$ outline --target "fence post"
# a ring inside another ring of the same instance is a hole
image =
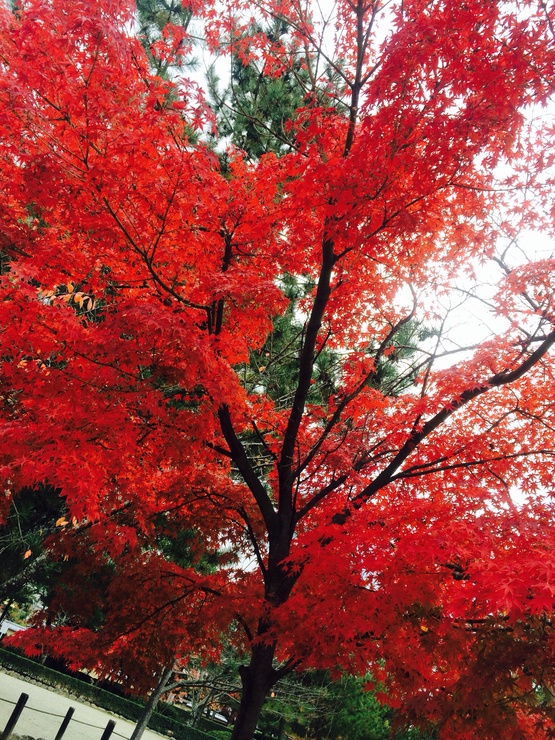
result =
[[[54,740],[61,740],[75,711],[73,707],[70,707],[67,712],[59,729],[56,735]]]
[[[0,738],[0,740],[7,740],[15,726],[18,720],[29,697],[27,693],[21,693],[19,698]]]
[[[101,740],[108,740],[110,737],[115,727],[115,722],[112,720],[110,720],[107,725],[101,738]]]

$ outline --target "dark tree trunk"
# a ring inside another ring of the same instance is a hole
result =
[[[7,617],[11,607],[13,603],[13,599],[9,599],[6,603],[0,615],[0,626]],[[6,633],[0,633],[0,641],[4,638],[5,634]]]
[[[277,680],[278,676],[272,665],[275,649],[273,645],[258,645],[253,648],[250,664],[241,668],[242,694],[236,722],[230,740],[252,740],[263,705],[270,690]]]
[[[252,740],[257,727],[257,723],[268,693],[280,678],[290,672],[291,668],[276,670],[273,665],[277,644],[268,641],[272,630],[271,618],[265,617],[260,619],[255,641],[251,643],[251,659],[249,665],[240,667],[240,673],[242,684],[242,693],[237,717],[230,740]],[[287,600],[299,574],[292,574],[283,564],[289,555],[293,529],[293,514],[290,506],[285,506],[286,510],[269,541],[268,564],[264,577],[265,584],[265,597],[270,613],[272,609],[280,606]],[[291,490],[284,498],[291,500]]]

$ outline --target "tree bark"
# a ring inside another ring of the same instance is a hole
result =
[[[277,680],[278,676],[272,664],[275,651],[275,645],[254,645],[249,666],[243,666],[240,670],[243,689],[237,717],[230,740],[252,740],[262,708],[268,693]]]
[[[5,619],[7,618],[11,607],[13,603],[13,599],[9,599],[4,606],[2,612],[0,616],[0,628]],[[1,643],[6,634],[5,632],[0,631],[0,641]]]
[[[147,728],[148,723],[157,705],[160,698],[164,692],[173,671],[173,661],[172,664],[165,668],[157,685],[150,695],[145,707],[144,711],[133,731],[130,740],[139,740]]]
[[[0,615],[0,626],[7,617],[9,613],[11,607],[13,603],[13,599],[9,599],[4,606]],[[4,635],[0,635],[0,640],[3,636]]]

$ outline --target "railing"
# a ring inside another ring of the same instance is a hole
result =
[[[65,715],[50,712],[27,705],[29,698],[28,694],[22,692],[17,702],[12,701],[0,698],[0,701],[15,706],[2,733],[0,736],[0,740],[8,740],[24,710],[31,711],[50,716],[62,718],[62,722],[54,740],[61,740],[70,722],[104,730],[100,740],[108,740],[113,734],[125,739],[127,737],[115,732],[115,721],[109,720],[105,728],[77,719],[73,716],[76,710],[72,707],[69,707]]]
[[[15,671],[19,676],[43,683],[58,692],[61,688],[113,714],[119,715],[132,722],[137,722],[144,709],[144,705],[114,694],[65,674],[59,673],[35,661],[24,657],[10,650],[0,649],[0,665],[11,671]],[[186,725],[187,715],[184,710],[170,705],[159,705],[158,710],[149,722],[148,728],[164,735],[173,735],[184,740],[211,740],[213,733],[221,730],[222,726],[203,719],[204,731]]]

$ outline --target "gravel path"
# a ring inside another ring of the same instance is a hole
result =
[[[0,670],[0,733],[1,735],[18,699],[23,691],[30,696],[13,732],[19,735],[53,740],[69,707],[73,707],[75,711],[62,740],[100,740],[109,720],[113,719],[117,724],[109,740],[129,739],[134,728],[134,723],[95,707],[73,697],[21,679]],[[143,736],[143,740],[159,740],[165,736],[147,729]]]

